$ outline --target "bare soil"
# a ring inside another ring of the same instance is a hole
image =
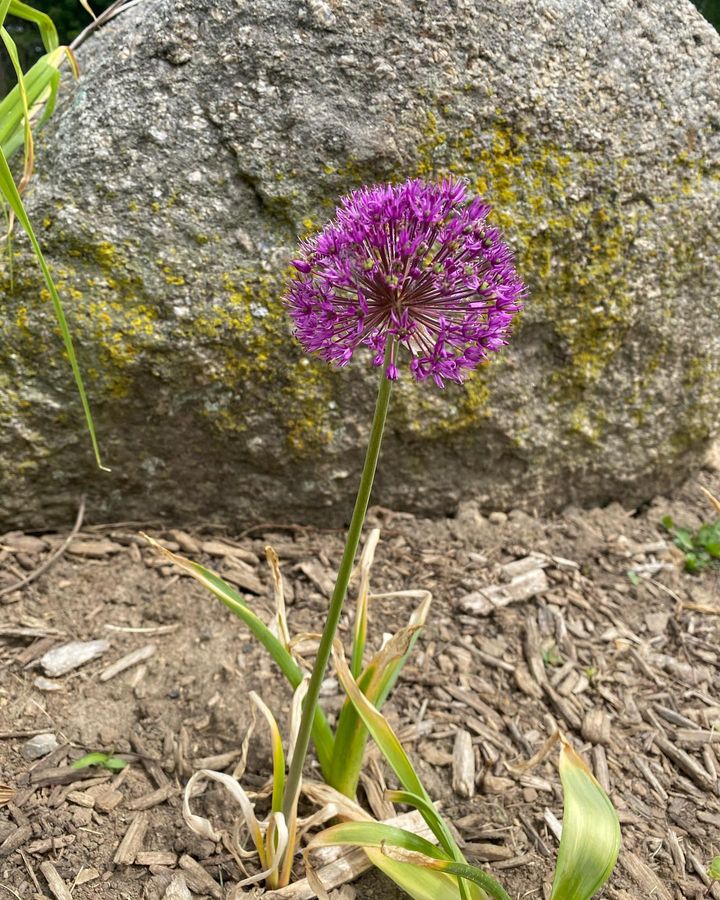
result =
[[[610,792],[623,826],[623,852],[604,898],[669,898],[720,897],[704,870],[720,849],[720,707],[719,676],[720,574],[716,568],[695,577],[683,571],[683,558],[659,523],[665,513],[691,528],[718,516],[699,486],[720,496],[720,472],[710,465],[672,499],[658,498],[644,509],[569,509],[555,518],[537,518],[518,511],[482,517],[473,503],[464,504],[453,519],[431,521],[375,507],[368,522],[383,529],[371,585],[375,593],[424,587],[433,593],[433,608],[415,652],[386,708],[434,797],[464,839],[466,856],[496,874],[513,898],[548,897],[557,845],[550,823],[563,815],[555,753],[526,775],[517,771],[557,727],[570,737]],[[292,694],[278,670],[237,619],[195,583],[166,565],[138,534],[138,523],[81,528],[53,565],[23,588],[0,594],[0,783],[0,897],[114,900],[187,896],[167,887],[178,872],[195,897],[229,897],[242,872],[225,848],[191,834],[181,816],[181,788],[193,770],[207,766],[232,771],[250,719],[248,691],[256,690],[285,724]],[[293,632],[320,630],[344,535],[290,526],[265,527],[236,538],[206,525],[189,533],[155,529],[152,536],[236,580],[259,613],[270,617],[272,590],[263,549],[269,542],[280,556]],[[0,592],[30,576],[64,544],[67,534],[13,535],[0,537]],[[547,578],[540,592],[484,615],[463,609],[467,596],[511,581],[514,562],[530,557]],[[100,639],[110,642],[104,654],[64,675],[48,679],[38,660],[53,646]],[[453,789],[453,754],[458,730],[471,734],[475,768],[474,796]],[[372,645],[407,622],[408,601],[376,600],[371,609]],[[380,875],[370,872],[341,894],[342,900],[394,900],[402,895]],[[252,742],[244,784],[258,789],[269,772],[269,744],[260,727]],[[118,754],[131,762],[122,772],[68,768],[73,760],[92,750]],[[200,812],[229,827],[235,811],[221,791],[211,787],[197,802]],[[40,732],[56,735],[58,748],[35,761],[26,758],[28,740]],[[147,657],[114,677],[100,677],[112,663],[143,647]],[[131,823],[142,833],[129,862],[114,862]],[[323,702],[332,717],[342,700],[331,680]],[[393,787],[393,777],[374,757],[372,777]],[[340,631],[347,644],[351,627],[352,597]]]

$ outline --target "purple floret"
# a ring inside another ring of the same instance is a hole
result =
[[[376,367],[383,364],[388,338],[393,341],[390,364],[385,368],[388,379],[399,378],[399,347],[408,351],[410,371],[418,381],[431,377],[442,388],[445,379],[462,382],[464,370],[471,370],[506,343],[514,314],[521,309],[525,288],[515,271],[512,254],[496,228],[486,224],[491,207],[478,197],[469,198],[464,183],[450,178],[430,185],[417,178],[398,185],[380,185],[362,188],[343,198],[333,220],[318,234],[302,242],[300,257],[293,262],[296,272],[284,300],[294,323],[297,336],[306,349],[339,366],[347,365],[358,346],[370,347]]]

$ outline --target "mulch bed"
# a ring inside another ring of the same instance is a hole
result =
[[[645,509],[573,509],[546,519],[515,511],[482,517],[473,503],[463,504],[454,519],[431,521],[374,507],[369,523],[383,529],[371,585],[375,592],[423,588],[434,594],[428,624],[385,711],[401,732],[428,788],[465,842],[466,855],[495,873],[513,897],[548,897],[563,810],[555,754],[524,775],[520,769],[558,726],[584,754],[618,810],[624,834],[620,863],[602,896],[610,898],[720,898],[720,887],[705,875],[711,858],[720,853],[720,709],[719,674],[720,574],[717,569],[691,576],[660,522],[665,513],[691,528],[716,516],[700,486],[720,496],[719,470],[710,466],[672,499],[658,498]],[[196,768],[234,769],[250,718],[248,690],[257,691],[285,726],[291,694],[276,668],[237,620],[200,587],[167,565],[138,535],[139,523],[76,528],[75,534],[5,534],[0,545],[0,897],[113,900],[246,896],[232,891],[242,872],[226,848],[190,834],[180,815],[182,786]],[[273,592],[263,547],[271,543],[281,559],[293,632],[319,630],[342,545],[342,534],[280,525],[234,538],[216,528],[148,531],[165,545],[214,568],[239,587],[269,617]],[[371,604],[373,645],[406,622],[410,602],[394,599]],[[394,900],[402,895],[379,875],[370,873],[335,895],[342,900]],[[50,651],[72,641],[97,641],[94,659],[54,676]],[[244,784],[257,790],[268,773],[269,739],[259,726],[253,739]],[[114,752],[131,762],[121,772],[70,767],[73,760],[90,751]],[[211,787],[195,804],[215,822],[230,824],[235,811],[221,792]],[[378,808],[377,787],[394,779],[371,751],[366,801]],[[329,679],[322,700],[332,716],[343,702],[335,682]],[[32,737],[50,733],[44,755],[32,760]],[[340,631],[347,642],[353,622],[347,614]]]

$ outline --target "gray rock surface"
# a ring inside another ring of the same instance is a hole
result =
[[[21,526],[69,522],[80,492],[88,490],[91,518],[229,522],[313,520],[335,525],[348,517],[375,394],[376,371],[365,360],[340,373],[305,359],[292,339],[278,299],[297,235],[328,218],[337,196],[366,181],[457,172],[495,203],[532,293],[510,349],[463,387],[434,388],[402,382],[394,397],[374,502],[441,513],[472,496],[486,509],[547,508],[618,499],[629,505],[669,489],[697,466],[717,426],[720,409],[720,38],[686,0],[489,0],[480,4],[467,0],[145,0],[81,48],[79,85],[66,80],[62,107],[45,132],[29,206],[66,301],[110,474],[94,471],[77,399],[35,268],[19,240],[14,293],[5,296],[0,337],[0,519]]]

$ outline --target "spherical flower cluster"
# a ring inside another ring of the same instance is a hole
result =
[[[370,347],[375,365],[383,365],[388,347],[386,376],[397,380],[400,353],[407,350],[410,371],[418,381],[431,377],[441,387],[446,379],[461,382],[465,370],[471,370],[506,343],[513,316],[520,308],[525,289],[514,268],[512,255],[498,229],[486,224],[491,207],[478,197],[469,197],[464,183],[450,179],[428,184],[417,178],[398,185],[380,185],[362,188],[343,198],[333,220],[318,234],[302,242],[300,257],[292,263],[296,271],[284,300],[294,323],[297,337],[306,349],[339,366],[347,364],[359,346]]]

